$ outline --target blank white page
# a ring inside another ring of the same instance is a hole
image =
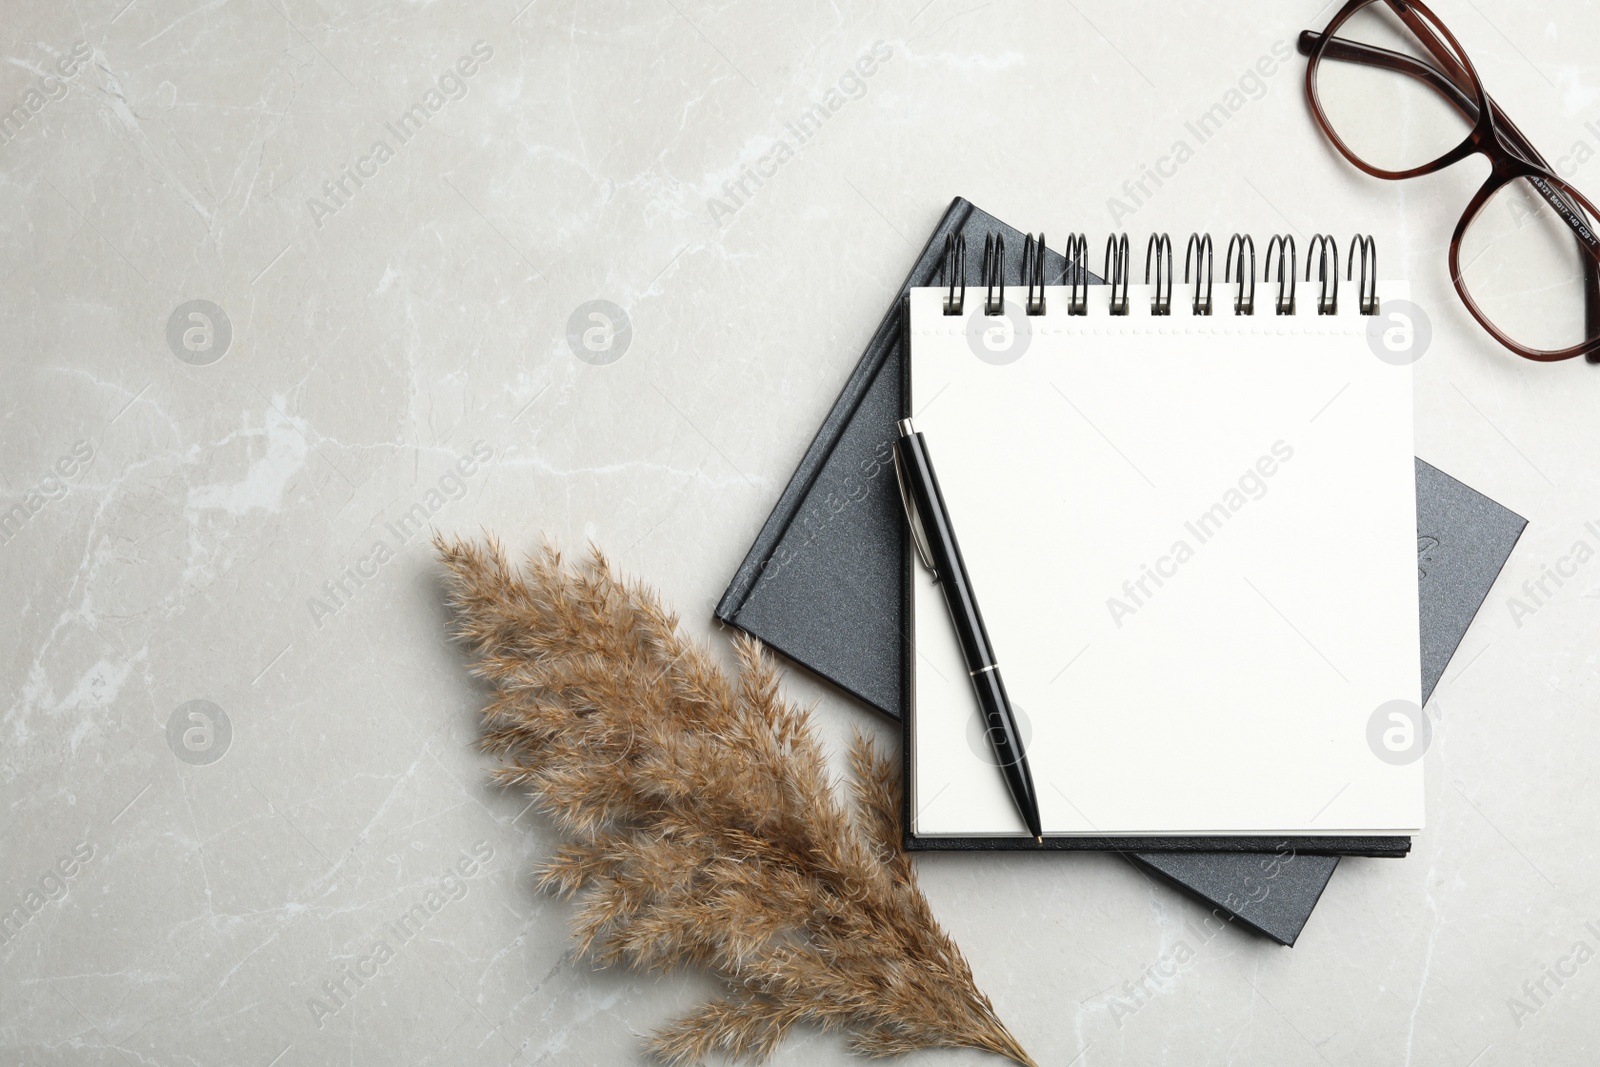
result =
[[[943,316],[940,289],[911,290],[912,412],[926,441],[1010,696],[1019,709],[1046,833],[1057,835],[1412,834],[1423,826],[1422,763],[1387,763],[1368,742],[1369,723],[1382,704],[1420,699],[1411,369],[1378,358],[1350,293],[1336,316],[1315,315],[1314,293],[1302,288],[1298,315],[1273,315],[1270,286],[1261,286],[1255,316],[1232,316],[1232,287],[1217,286],[1214,317],[1193,317],[1180,287],[1170,317],[1150,317],[1148,288],[1132,287],[1130,316],[1108,315],[1108,286],[1091,286],[1088,315],[1067,316],[1065,288],[1047,288],[1047,315],[1024,317],[1020,289],[1007,290],[1007,319],[980,321],[983,291],[968,290],[965,316]],[[912,832],[926,836],[1005,836],[1025,833],[987,746],[943,596],[920,565],[913,590]],[[999,357],[968,329],[1013,330],[1020,322],[1029,340]],[[1383,299],[1404,297],[1404,287],[1384,285]]]

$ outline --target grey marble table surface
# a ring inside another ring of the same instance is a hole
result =
[[[1052,235],[1208,231],[1374,233],[1384,278],[1408,277],[1433,334],[1415,373],[1417,453],[1531,521],[1429,706],[1428,826],[1406,860],[1346,860],[1294,949],[1204,923],[1204,909],[1111,856],[934,855],[917,860],[923,887],[1010,1027],[1043,1064],[1410,1064],[1460,1067],[1593,1062],[1599,1056],[1600,624],[1600,367],[1518,361],[1476,328],[1451,289],[1445,258],[1453,225],[1488,169],[1479,159],[1406,184],[1368,179],[1332,151],[1309,118],[1295,37],[1335,8],[1300,3],[628,2],[311,3],[305,0],[10,0],[0,26],[0,593],[11,607],[0,619],[0,1063],[34,1065],[612,1064],[640,1062],[641,1036],[709,993],[710,982],[599,972],[571,959],[568,903],[535,894],[529,873],[555,839],[524,798],[491,785],[475,741],[482,693],[449,643],[429,531],[497,534],[514,550],[594,541],[725,653],[711,611],[936,219],[956,194],[1013,223]],[[1600,11],[1582,1],[1436,0],[1497,100],[1565,175],[1600,191]],[[891,725],[795,670],[786,681],[839,756],[855,724],[892,739]],[[779,1051],[780,1064],[853,1063],[840,1039],[806,1031]],[[910,1056],[929,1065],[985,1062],[970,1052]]]

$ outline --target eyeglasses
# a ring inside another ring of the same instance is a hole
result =
[[[1302,32],[1297,47],[1309,59],[1305,86],[1316,120],[1337,149],[1358,168],[1380,179],[1402,180],[1436,172],[1476,153],[1489,158],[1492,174],[1469,202],[1452,236],[1448,262],[1456,291],[1476,320],[1507,348],[1530,360],[1555,361],[1581,355],[1600,363],[1600,243],[1591,220],[1600,216],[1593,204],[1555,172],[1486,92],[1459,42],[1427,7],[1413,0],[1349,0],[1321,33]]]

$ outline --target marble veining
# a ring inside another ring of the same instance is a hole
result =
[[[640,1036],[713,990],[708,980],[601,973],[571,960],[568,904],[533,893],[531,869],[554,839],[524,798],[492,786],[473,740],[483,694],[448,641],[430,532],[494,533],[515,549],[594,542],[681,612],[686,629],[727,650],[710,612],[934,223],[955,194],[1060,244],[1068,232],[1172,233],[1374,233],[1383,278],[1407,277],[1434,339],[1415,369],[1418,454],[1529,518],[1531,524],[1429,704],[1428,827],[1406,861],[1346,860],[1294,950],[1216,923],[1202,907],[1109,856],[930,856],[917,861],[926,892],[1009,1025],[1042,1064],[1406,1064],[1472,1067],[1593,1060],[1600,932],[1593,753],[1600,749],[1596,574],[1586,565],[1600,466],[1591,445],[1596,368],[1518,362],[1477,330],[1449,287],[1444,249],[1484,169],[1475,161],[1412,183],[1376,182],[1343,163],[1309,121],[1294,38],[1333,10],[1315,3],[966,5],[953,0],[876,0],[863,4],[472,0],[450,4],[14,0],[0,30],[0,582],[11,608],[0,622],[0,1060],[25,1066],[639,1063]],[[1436,0],[1500,104],[1577,185],[1599,191],[1599,15],[1586,3]],[[853,726],[891,730],[844,696],[792,670],[786,683],[840,753]],[[776,1063],[851,1063],[837,1038],[802,1032]],[[978,1063],[978,1055],[947,1051],[914,1062]]]

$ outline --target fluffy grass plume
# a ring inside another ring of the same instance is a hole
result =
[[[971,1047],[1033,1065],[975,985],[969,966],[933,917],[902,846],[896,768],[858,733],[850,754],[853,802],[848,808],[833,787],[807,712],[779,696],[777,670],[754,639],[737,640],[738,673],[730,677],[704,648],[679,636],[676,620],[643,585],[618,582],[597,550],[575,567],[547,547],[517,572],[497,545],[435,539],[445,565],[454,636],[472,653],[474,670],[498,689],[484,713],[484,746],[501,757],[498,780],[526,790],[567,840],[541,869],[541,886],[578,900],[572,926],[580,958],[655,973],[703,967],[726,983],[727,993],[654,1032],[647,1047],[663,1062],[686,1065],[715,1053],[755,1062],[766,1058],[797,1023],[843,1033],[857,1053],[882,1057],[930,1047]]]

